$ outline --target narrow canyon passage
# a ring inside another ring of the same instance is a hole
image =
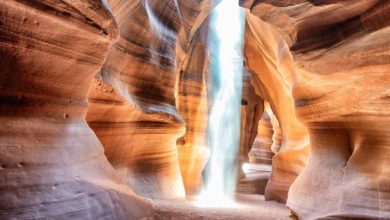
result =
[[[390,219],[390,0],[92,0],[0,0],[0,219],[85,219],[162,220],[233,219],[237,220],[286,219]]]

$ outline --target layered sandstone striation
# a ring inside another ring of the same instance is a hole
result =
[[[390,5],[388,1],[373,0],[363,1],[350,0],[347,1],[263,1],[249,5],[251,15],[248,20],[253,20],[253,30],[265,26],[259,21],[254,21],[260,18],[273,26],[269,26],[288,46],[286,50],[292,57],[292,64],[287,64],[273,58],[276,67],[280,69],[290,66],[293,74],[280,73],[291,85],[297,117],[309,129],[311,144],[310,155],[305,168],[290,188],[287,204],[301,219],[339,219],[343,218],[366,219],[390,219],[390,197],[388,191],[390,184],[389,132],[390,104],[389,100],[390,46]],[[259,31],[257,36],[261,35],[271,37],[268,33]],[[281,125],[283,133],[283,121]],[[257,17],[252,19],[252,15]]]
[[[209,1],[198,2],[186,1],[159,1],[155,0],[139,1],[121,1],[111,0],[109,4],[118,23],[120,34],[119,40],[113,45],[101,70],[95,79],[90,91],[87,121],[103,144],[107,158],[129,185],[140,195],[152,198],[184,198],[183,178],[189,192],[198,184],[203,166],[207,158],[200,136],[204,136],[204,114],[207,114],[207,104],[204,68],[208,65],[205,53],[205,40],[201,40],[203,32],[199,30],[212,5]],[[184,134],[187,127],[186,136],[177,141]]]
[[[307,158],[309,142],[308,133],[305,127],[296,119],[295,114],[294,100],[292,93],[292,84],[294,75],[293,62],[287,46],[276,30],[256,16],[248,12],[246,16],[245,48],[244,53],[248,70],[252,73],[253,77],[252,82],[256,92],[266,101],[270,103],[270,106],[275,116],[274,125],[276,131],[274,135],[275,142],[272,148],[275,153],[273,160],[273,168],[270,179],[268,182],[265,194],[267,199],[285,202],[287,198],[289,187],[305,166]]]
[[[100,218],[113,219],[135,219],[147,214],[150,210],[148,203],[137,197],[115,172],[104,155],[102,145],[84,120],[88,106],[86,98],[92,79],[103,63],[109,48],[118,35],[117,26],[109,10],[102,1],[65,1],[51,0],[39,1],[19,0],[0,1],[0,158],[0,219],[58,218],[63,219],[96,219]]]
[[[186,127],[186,132],[177,142],[177,148],[179,155],[180,168],[187,196],[196,195],[201,188],[203,182],[202,171],[209,157],[210,152],[207,146],[207,132],[208,118],[210,107],[210,95],[211,83],[209,66],[210,66],[208,43],[208,20],[205,20],[191,38],[190,42],[184,38],[179,38],[180,46],[177,51],[177,75],[178,77],[177,84],[176,105],[179,112],[185,121]]]
[[[270,111],[264,111],[264,112],[258,124],[258,127],[256,137],[254,141],[251,149],[248,155],[249,157],[249,162],[253,164],[272,164],[272,158],[274,154],[273,150],[272,152],[273,138],[274,132],[270,114],[273,112],[269,113],[268,112]]]
[[[243,163],[249,162],[249,153],[253,147],[253,143],[257,135],[259,124],[260,119],[263,114],[264,110],[263,100],[255,92],[255,90],[251,82],[252,76],[248,71],[244,70],[243,75],[243,87],[242,91],[241,112],[241,120],[239,158],[239,162],[238,167],[241,168]]]
[[[160,4],[156,1],[109,1],[120,31],[119,40],[113,45],[99,74],[96,76],[89,95],[89,105],[88,114],[86,119],[104,146],[106,156],[110,162],[120,175],[124,177],[131,188],[140,195],[152,198],[175,198],[184,196],[184,191],[178,163],[178,157],[176,149],[176,139],[184,133],[184,121],[176,111],[174,96],[175,77],[174,68],[175,61],[174,50],[178,30],[180,26],[180,19],[178,11],[172,1],[168,1],[164,4]]]
[[[209,70],[208,15],[218,1],[163,0],[0,0],[0,219],[52,218],[67,219],[137,219],[151,215],[152,204],[134,194],[155,199],[174,199],[196,194],[202,185],[202,171],[208,159],[207,136],[208,113],[211,105],[210,92],[213,88]],[[266,199],[284,202],[301,219],[390,219],[390,77],[390,2],[383,0],[240,0],[240,4],[247,9],[244,51],[246,69],[243,74],[243,93],[241,110],[241,138],[237,167],[246,162],[272,165],[272,173],[262,171],[261,175],[246,177],[238,184],[247,192],[264,193]],[[164,211],[165,202],[156,202],[154,217],[177,212]],[[196,216],[190,212],[179,216]]]
[[[262,112],[260,120],[256,117],[252,120],[256,120],[257,126],[255,139],[247,144],[250,144],[250,148],[241,146],[241,150],[242,154],[245,153],[242,157],[241,161],[245,163],[239,164],[241,169],[243,172],[243,177],[239,179],[236,191],[240,193],[251,194],[260,194],[264,195],[266,186],[270,175],[272,160],[274,154],[271,149],[273,142],[273,135],[274,133],[270,115],[273,111],[270,111],[268,103],[261,101],[257,100]],[[245,150],[243,153],[243,149]]]
[[[253,76],[248,71],[244,69],[242,75],[242,94],[241,103],[240,136],[240,140],[238,153],[236,161],[236,175],[237,181],[236,188],[236,192],[240,193],[253,194],[260,193],[264,194],[264,191],[266,180],[269,176],[262,175],[260,182],[257,173],[249,171],[248,165],[250,161],[250,153],[253,149],[252,145],[257,135],[258,127],[260,118],[264,110],[263,99],[255,93],[254,88],[251,82]]]

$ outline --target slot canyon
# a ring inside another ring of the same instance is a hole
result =
[[[390,0],[0,0],[0,220],[39,219],[178,220],[219,219],[244,220],[295,219],[309,220],[318,219],[390,219]]]

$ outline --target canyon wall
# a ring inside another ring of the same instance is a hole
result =
[[[117,25],[109,10],[102,1],[70,1],[48,0],[37,1],[25,0],[1,0],[0,5],[0,159],[0,219],[58,218],[63,219],[135,219],[150,213],[150,205],[135,195],[116,173],[104,155],[102,145],[85,121],[87,106],[87,93],[94,76],[103,64],[108,50],[118,35]]]
[[[242,168],[243,164],[249,162],[249,153],[251,150],[257,134],[260,119],[264,112],[264,106],[263,101],[260,96],[256,94],[255,90],[252,83],[252,74],[244,69],[242,79],[243,79],[242,84],[241,112],[241,120],[240,139],[239,152],[237,160],[238,174],[237,181],[244,177],[244,173]]]
[[[206,131],[210,104],[209,93],[213,86],[209,77],[209,61],[207,44],[209,12],[219,1],[133,0],[0,0],[0,217],[5,219],[14,218],[138,219],[151,213],[151,204],[135,194],[150,198],[173,199],[196,194],[202,183],[202,172],[209,155]],[[239,3],[247,9],[244,52],[246,69],[244,73],[241,112],[241,134],[239,166],[246,161],[272,163],[273,169],[265,190],[265,199],[283,202],[301,219],[390,219],[390,110],[390,2],[382,0],[261,0],[243,0]]]
[[[296,114],[298,118],[308,129],[310,136],[310,155],[304,169],[291,186],[288,195],[287,205],[295,212],[300,219],[390,219],[390,196],[388,191],[390,184],[389,130],[390,108],[389,96],[390,92],[390,37],[390,1],[375,0],[359,1],[354,0],[342,1],[276,1],[266,0],[259,2],[248,1],[243,4],[251,10],[247,20],[251,27],[254,41],[260,39],[253,51],[261,51],[269,56],[274,64],[272,68],[281,69],[288,67],[290,72],[278,71],[278,75],[284,76],[284,81],[291,89]],[[259,45],[266,44],[271,47],[281,49],[280,44],[281,40],[285,44],[284,49],[291,58],[289,63],[281,62],[280,56],[274,56]],[[260,59],[260,54],[248,58],[250,63]],[[271,32],[265,32],[265,27]],[[283,120],[281,126],[283,133]],[[270,66],[265,71],[269,71]]]
[[[209,70],[208,42],[208,20],[205,20],[198,31],[194,33],[190,43],[185,43],[180,51],[178,51],[177,62],[178,63],[177,70],[178,74],[176,104],[178,110],[180,114],[184,119],[186,123],[186,132],[177,142],[177,148],[179,155],[180,168],[187,196],[196,195],[200,190],[203,183],[202,171],[209,157],[210,152],[207,143],[207,127],[209,110],[211,104],[209,99],[211,86]]]
[[[248,13],[246,15],[245,49],[244,53],[248,70],[253,74],[252,82],[256,93],[269,103],[276,120],[274,124],[275,130],[275,135],[273,147],[275,154],[272,160],[273,168],[267,186],[265,193],[266,199],[286,202],[289,187],[305,166],[308,153],[309,139],[307,129],[295,118],[295,112],[294,101],[292,93],[292,86],[294,70],[292,60],[287,46],[277,32],[269,25],[265,23],[260,19],[252,14]],[[282,138],[278,141],[278,135]]]
[[[272,160],[274,153],[272,150],[272,146],[275,146],[278,142],[273,140],[277,138],[277,133],[276,129],[274,130],[275,125],[272,124],[271,117],[274,117],[272,112],[269,107],[269,105],[266,105],[264,112],[258,123],[258,127],[256,136],[248,155],[250,163],[255,164],[267,164],[272,165]]]
[[[241,120],[240,139],[239,154],[238,163],[239,171],[242,172],[241,168],[243,163],[249,162],[249,152],[251,151],[253,143],[257,135],[259,122],[264,112],[264,106],[263,101],[260,96],[255,93],[254,88],[251,82],[252,76],[250,72],[244,70],[243,75],[243,83],[241,107]]]
[[[110,0],[109,4],[118,23],[120,34],[119,40],[112,47],[100,72],[95,78],[90,91],[88,115],[86,119],[104,146],[106,157],[137,194],[151,198],[182,198],[185,194],[183,180],[188,192],[196,190],[201,182],[201,171],[207,158],[202,139],[205,135],[205,121],[204,117],[207,113],[207,104],[205,78],[206,67],[208,63],[205,48],[207,30],[208,26],[204,22],[212,6],[211,1],[159,1],[155,0],[137,1],[128,1]],[[202,23],[204,28],[200,30]]]
[[[118,173],[125,178],[130,187],[139,195],[152,198],[175,198],[184,196],[184,191],[178,163],[178,157],[176,149],[176,139],[184,133],[184,121],[176,111],[174,95],[175,77],[174,69],[176,36],[181,24],[178,11],[172,1],[168,1],[164,4],[160,4],[156,1],[108,1],[117,20],[120,33],[119,39],[112,47],[100,72],[95,78],[90,90],[88,114],[86,119],[104,146],[106,156]]]
[[[205,146],[196,142],[205,137],[205,125],[208,108],[206,87],[208,62],[205,48],[208,24],[205,20],[216,1],[166,1],[164,5],[159,1],[123,1],[119,0],[99,1],[86,0],[68,1],[47,0],[39,1],[2,1],[1,20],[1,107],[2,173],[6,177],[2,184],[4,193],[2,210],[5,218],[18,216],[23,218],[34,213],[33,217],[56,216],[63,218],[94,218],[99,217],[120,219],[137,218],[149,213],[149,204],[135,195],[128,185],[139,195],[151,198],[180,198],[184,196],[183,179],[189,191],[199,188],[202,170],[207,158]],[[186,127],[187,147],[176,146],[177,139],[185,134]],[[197,138],[191,139],[191,128]],[[186,118],[187,125],[176,109]],[[30,180],[22,180],[27,174]],[[26,207],[22,210],[16,211],[18,207]],[[194,88],[188,88],[192,81]],[[36,190],[32,193],[28,193],[32,188]],[[86,99],[88,92],[89,106]],[[200,152],[193,156],[193,151]],[[87,126],[85,119],[93,131]]]

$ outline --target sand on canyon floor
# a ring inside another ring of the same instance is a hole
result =
[[[153,200],[152,202],[154,209],[153,215],[143,220],[219,220],[261,220],[284,219],[289,219],[290,211],[284,204],[271,201],[265,201],[263,195],[247,194],[238,194],[236,197],[237,205],[221,208],[208,208],[196,206],[193,202],[187,201],[179,201]]]

